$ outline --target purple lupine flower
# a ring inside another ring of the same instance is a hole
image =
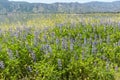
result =
[[[110,36],[108,34],[107,39],[106,41],[108,45],[110,42]]]
[[[46,50],[45,49],[45,45],[43,43],[40,49],[42,51]]]
[[[50,45],[47,44],[46,47],[46,51],[49,51],[47,52],[52,53],[52,49]]]
[[[27,69],[29,72],[32,72],[32,70],[31,66],[28,66]]]
[[[117,47],[117,43],[113,43],[113,46],[116,47]]]
[[[7,52],[10,59],[13,59],[13,54],[12,50],[8,49]]]
[[[96,52],[96,47],[92,47],[92,53],[95,54]]]
[[[85,37],[84,39],[84,45],[88,44],[87,43],[87,39]]]
[[[47,32],[49,28],[48,26],[45,26],[43,30],[43,32]]]
[[[17,49],[16,52],[16,57],[19,58],[19,54]]]
[[[96,46],[97,44],[97,42],[95,40],[92,44],[92,46]]]
[[[56,48],[59,49],[59,45],[60,41],[57,37],[56,42]]]
[[[5,68],[4,62],[2,61],[0,61],[0,68],[3,69]]]
[[[93,25],[92,28],[93,32],[95,32],[95,27]]]
[[[76,42],[72,39],[70,39],[70,50],[72,51],[74,48],[74,42]]]
[[[94,35],[94,40],[97,40],[97,34]]]
[[[102,55],[101,58],[102,60],[107,61],[108,60],[106,56],[104,55]]]
[[[52,39],[53,38],[55,38],[55,33],[53,31],[51,34]]]
[[[36,47],[38,43],[37,44],[37,39],[35,38],[33,38],[33,42]]]
[[[34,38],[38,39],[37,38],[39,37],[39,33],[36,31],[34,31]]]
[[[109,19],[107,23],[109,26],[112,25],[112,21]]]
[[[45,33],[43,36],[44,42],[47,42],[47,35]]]
[[[56,41],[56,45],[58,45],[60,41],[59,40],[57,37]]]
[[[95,27],[95,24],[91,23],[93,24],[91,24],[92,28]]]
[[[30,52],[32,58],[35,63],[36,61],[36,56],[34,52]]]
[[[58,69],[62,70],[60,69],[62,69],[62,63],[61,59],[58,59]]]
[[[36,39],[39,35],[39,31],[38,33],[35,29],[34,34],[34,35]]]
[[[117,73],[118,69],[118,66],[115,66],[115,70]]]
[[[100,35],[99,33],[98,38],[101,39],[101,34]]]
[[[49,46],[49,52],[52,53],[52,48],[53,47]]]
[[[118,23],[118,26],[120,26],[120,20]]]
[[[83,22],[81,23],[82,27],[85,27],[86,24]]]
[[[2,32],[1,28],[0,31],[1,32]]]
[[[65,39],[63,37],[62,42],[62,47],[63,49],[67,49],[67,43]]]
[[[96,47],[97,43],[95,42],[93,42],[92,45],[92,52],[93,54],[97,53],[97,48]]]
[[[11,36],[14,37],[18,38],[19,36],[18,32],[16,31],[17,32],[13,32],[12,31]]]
[[[60,34],[62,32],[62,28],[64,25],[65,24],[61,24],[57,25],[60,31]]]
[[[118,46],[120,46],[120,39],[118,42]]]
[[[77,53],[74,54],[75,60],[78,60],[79,58],[77,54]]]
[[[85,44],[82,44],[82,48],[85,48]]]
[[[45,46],[45,53],[48,54],[50,52],[48,50],[49,46],[47,43]]]
[[[42,50],[45,54],[49,54],[48,53],[46,49],[46,45],[43,44],[41,47],[41,52]]]
[[[74,48],[74,44],[72,43],[70,43],[70,50],[72,51]]]
[[[89,40],[89,44],[92,45],[92,38],[90,36]]]
[[[12,28],[9,28],[9,32],[12,33],[13,32]]]
[[[45,54],[52,53],[52,49],[50,45],[46,44],[47,45],[42,45],[41,49]]]
[[[82,34],[79,34],[80,40],[82,39]]]
[[[2,34],[2,30],[0,28],[0,37]]]
[[[61,28],[65,25],[63,24],[58,24],[57,26],[60,28]]]
[[[118,28],[120,31],[120,22],[118,22]]]
[[[20,27],[16,27],[16,31],[19,31],[17,32],[21,31]]]
[[[27,34],[23,34],[22,38],[24,39],[22,40],[26,40]]]
[[[44,53],[47,54],[49,53],[48,50],[45,50]]]

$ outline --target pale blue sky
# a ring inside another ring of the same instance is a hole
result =
[[[120,1],[120,0],[8,0],[11,1],[22,1],[33,2],[37,3],[35,2],[44,3],[48,3],[61,2],[78,2],[82,3],[86,2],[95,1],[108,2],[116,1]]]

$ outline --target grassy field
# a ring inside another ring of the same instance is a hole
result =
[[[120,14],[101,14],[97,13],[99,14],[43,14],[28,14],[30,15],[24,14],[18,14],[0,15],[0,80],[119,80],[120,78],[120,22]]]

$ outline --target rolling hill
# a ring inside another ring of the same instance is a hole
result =
[[[97,2],[81,3],[56,3],[49,4],[41,3],[35,3],[21,2],[17,2],[5,0],[0,0],[0,14],[13,13],[91,13],[106,12],[120,12],[120,1],[110,2]]]

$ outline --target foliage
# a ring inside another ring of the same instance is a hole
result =
[[[19,24],[16,24],[16,22],[11,23],[13,24],[8,23],[12,20],[8,20],[7,22],[1,23],[1,27],[6,25],[6,27],[1,28],[0,33],[0,78],[4,80],[17,80],[21,79],[30,80],[113,80],[117,79],[115,78],[119,73],[120,61],[119,56],[120,58],[120,49],[119,51],[120,45],[120,31],[119,14],[113,15],[115,14],[108,14],[76,15],[67,15],[61,14],[63,15],[57,14],[59,15],[43,15],[38,17],[38,15],[35,16],[33,15],[30,16],[34,18],[24,19],[21,16],[18,20]],[[41,26],[46,26],[43,28],[41,28]],[[49,27],[45,27],[47,26],[51,26]]]

